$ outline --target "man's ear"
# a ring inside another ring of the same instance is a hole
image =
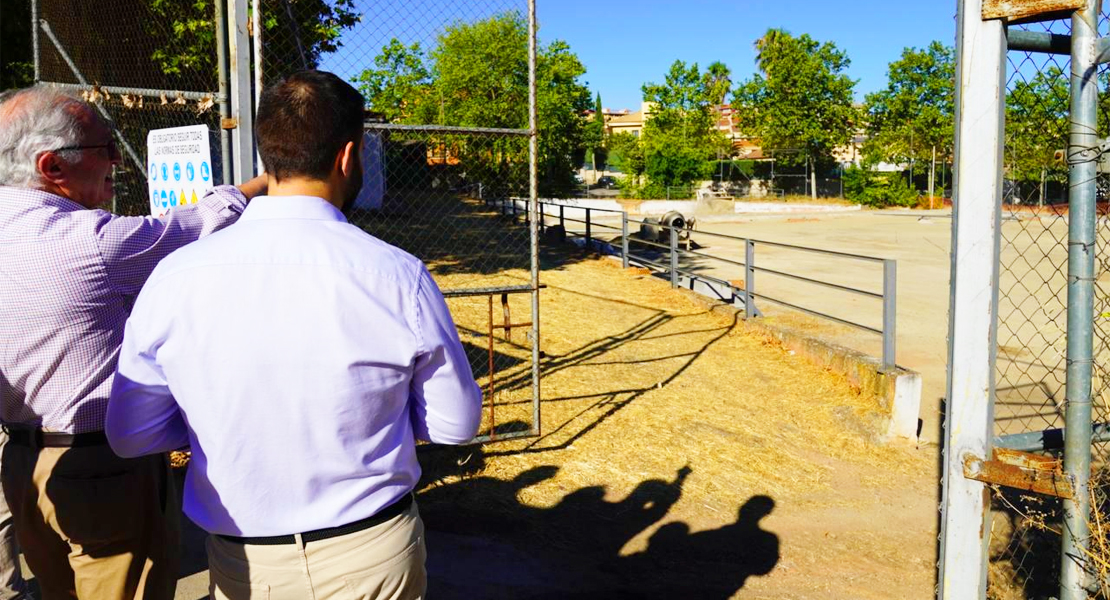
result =
[[[360,160],[359,151],[359,146],[352,142],[347,142],[338,157],[338,166],[341,172],[344,176],[348,176],[354,171],[356,162]]]
[[[66,178],[66,166],[58,155],[53,152],[44,152],[38,156],[36,163],[36,167],[43,180],[52,184],[58,184],[63,182]]]

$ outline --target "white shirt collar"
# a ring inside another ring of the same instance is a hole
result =
[[[269,219],[303,219],[347,222],[346,218],[338,208],[322,198],[310,196],[258,196],[251,200],[240,218],[240,222],[247,221]]]

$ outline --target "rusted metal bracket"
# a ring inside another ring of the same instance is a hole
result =
[[[239,122],[237,118],[225,117],[221,119],[221,129],[230,130],[238,128]]]
[[[1086,0],[982,0],[982,18],[985,20],[1002,19],[1008,22],[1039,20],[1080,9],[1086,7]]]
[[[964,455],[964,474],[967,478],[986,483],[1024,490],[1061,498],[1073,498],[1073,492],[1070,482],[1063,473],[1061,460],[1053,457],[1002,448],[993,448],[991,461],[970,455]]]

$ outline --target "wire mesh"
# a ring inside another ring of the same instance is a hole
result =
[[[261,0],[261,77],[266,86],[303,68],[318,68],[336,73],[360,90],[367,99],[367,142],[381,149],[368,167],[378,173],[384,186],[372,194],[367,209],[352,215],[351,221],[375,236],[423,259],[448,297],[477,378],[487,392],[486,434],[502,435],[532,428],[532,343],[521,325],[533,321],[529,295],[498,291],[530,285],[531,238],[526,215],[505,214],[502,208],[510,198],[529,196],[529,127],[528,4],[526,0],[413,0],[402,3],[357,0],[315,1]],[[470,290],[488,290],[486,294],[451,296]]]
[[[349,220],[373,235],[422,258],[447,296],[475,375],[487,393],[485,434],[495,437],[538,429],[533,356],[539,342],[529,335],[533,320],[531,235],[526,215],[507,215],[500,209],[510,197],[528,197],[531,157],[529,149],[529,4],[527,0],[412,0],[402,3],[379,0],[249,0],[252,64],[238,67],[255,84],[269,85],[300,69],[317,68],[334,72],[360,90],[367,100],[367,143],[375,147],[364,166],[375,183]],[[229,0],[201,0],[185,3],[162,0],[117,0],[75,4],[61,0],[34,0],[39,19],[39,81],[67,85],[94,102],[120,133],[124,157],[116,176],[116,211],[125,214],[150,214],[145,169],[146,136],[151,129],[202,124],[209,129],[215,181],[223,183],[219,99],[218,10],[230,15]]]
[[[994,434],[1000,436],[1064,427],[1067,339],[1068,207],[1068,168],[1066,162],[1069,123],[1070,61],[1067,56],[1011,51],[1008,55],[1006,122],[1004,157],[1004,200],[1001,236]],[[995,488],[987,597],[998,599],[1049,597],[1059,590],[1061,507],[1057,499]],[[1103,161],[1098,168],[1097,201],[1099,206],[1095,321],[1094,421],[1107,422],[1110,418],[1110,302],[1106,292],[1110,275],[1110,224],[1105,213],[1110,177]],[[1107,509],[1107,444],[1094,442],[1095,471],[1092,481],[1092,524],[1103,518]],[[1099,67],[1099,137],[1110,134],[1110,71],[1105,64]],[[1070,19],[1017,26],[1019,30],[1070,35]],[[1101,15],[1099,30],[1104,34],[1108,30],[1106,14]]]

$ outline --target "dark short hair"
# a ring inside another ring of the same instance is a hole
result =
[[[331,72],[307,70],[295,73],[262,92],[256,116],[255,132],[259,155],[267,172],[278,180],[294,177],[324,179],[330,174],[335,157],[349,141],[358,145],[363,133],[363,119],[364,99],[356,89]]]

